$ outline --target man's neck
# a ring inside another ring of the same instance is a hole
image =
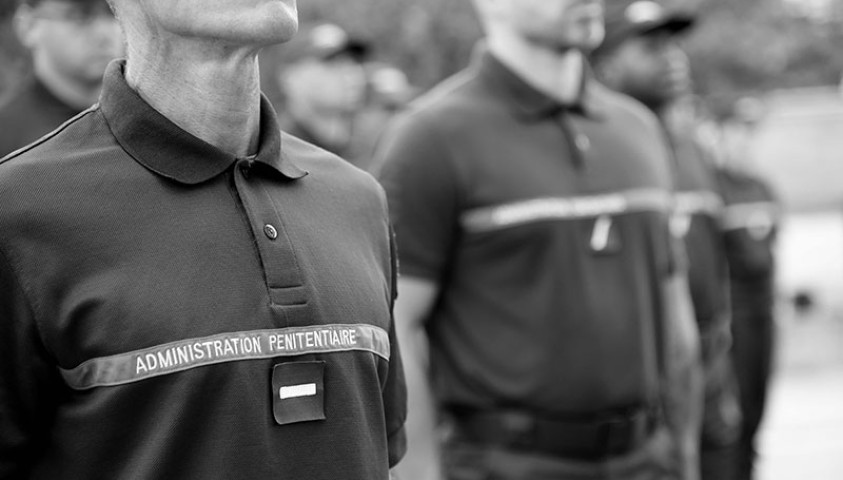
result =
[[[583,54],[577,50],[556,51],[540,47],[521,38],[502,34],[498,36],[490,36],[488,40],[489,49],[495,56],[528,83],[538,90],[562,103],[569,104],[575,103],[580,99],[583,76],[585,74]]]
[[[147,102],[171,121],[186,131],[214,146],[235,156],[243,157],[257,153],[260,124],[260,85],[256,51],[236,51],[194,41],[177,40],[157,40],[158,44],[148,44],[129,52],[126,77],[129,85]]]
[[[663,120],[673,114],[673,109],[675,105],[674,101],[668,100],[660,100],[636,98],[642,103],[658,117]]]
[[[89,107],[98,101],[101,86],[101,82],[81,82],[62,74],[51,66],[50,62],[41,61],[36,57],[33,67],[35,76],[53,96],[68,106],[80,111]]]

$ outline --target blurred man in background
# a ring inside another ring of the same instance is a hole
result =
[[[471,67],[418,100],[384,137],[379,150],[380,176],[388,195],[402,269],[395,315],[405,361],[410,396],[409,455],[398,469],[409,479],[437,479],[442,464],[448,479],[644,479],[694,478],[698,412],[701,396],[697,333],[688,301],[681,247],[668,231],[673,187],[669,155],[656,119],[646,109],[592,81],[584,56],[603,40],[603,2],[595,0],[475,0],[487,37]]]
[[[305,140],[351,161],[357,152],[353,151],[357,115],[365,104],[367,89],[367,75],[364,63],[370,54],[370,44],[353,36],[335,24],[321,24],[305,29],[285,48],[287,58],[278,74],[285,105],[284,112],[285,130]]]
[[[713,155],[702,147],[696,136],[696,131],[685,122],[669,123],[667,119],[671,106],[691,93],[689,61],[679,45],[680,36],[692,26],[694,18],[686,12],[671,11],[656,2],[645,0],[616,6],[607,15],[607,39],[594,54],[601,77],[611,87],[638,99],[660,117],[673,149],[677,187],[677,206],[673,224],[676,233],[685,239],[689,259],[691,291],[697,321],[699,326],[706,377],[705,411],[701,444],[701,470],[703,480],[728,480],[734,478],[736,445],[740,434],[740,411],[729,348],[731,343],[727,261],[723,232],[720,225],[723,204]]]
[[[28,144],[51,131],[97,101],[105,68],[109,61],[123,54],[122,33],[105,0],[23,0],[16,13],[14,23],[20,41],[31,53],[33,73],[16,91],[11,92],[6,103],[0,109],[0,157]]]
[[[764,415],[773,364],[775,324],[774,319],[775,293],[775,241],[781,214],[780,205],[770,186],[762,178],[752,164],[747,147],[763,107],[757,99],[745,98],[736,102],[723,123],[723,139],[722,166],[719,170],[720,185],[726,205],[723,216],[723,224],[730,270],[733,344],[732,350],[743,418],[738,454],[738,480],[752,480],[757,455],[755,440]]]
[[[355,136],[352,150],[355,154],[351,160],[357,166],[371,172],[375,172],[379,167],[373,154],[380,139],[394,118],[405,109],[418,92],[402,69],[392,64],[384,62],[371,62],[366,65],[368,80],[368,93],[366,103],[357,115],[355,123]]]

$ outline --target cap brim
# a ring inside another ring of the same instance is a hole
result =
[[[666,31],[674,34],[678,34],[684,32],[692,27],[695,22],[695,18],[688,15],[681,15],[677,14],[648,24],[642,24],[636,30],[637,35],[643,35],[655,32],[659,32]]]
[[[358,40],[351,39],[344,44],[328,51],[324,51],[318,56],[324,60],[329,60],[341,56],[346,55],[357,61],[364,61],[370,56],[371,48],[368,43]]]
[[[695,18],[688,15],[675,14],[670,16],[632,25],[628,24],[611,31],[607,35],[603,42],[591,54],[592,59],[598,59],[613,51],[620,45],[631,38],[654,33],[667,31],[672,34],[680,34],[691,28],[695,22]]]

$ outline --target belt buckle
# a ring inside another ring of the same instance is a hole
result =
[[[612,416],[603,424],[603,445],[606,456],[613,456],[625,454],[634,448],[641,440],[647,436],[647,415],[644,410],[640,410],[627,415],[621,414]]]
[[[505,443],[514,448],[527,451],[531,450],[535,447],[537,440],[537,427],[536,420],[530,416],[517,414],[507,414],[502,419],[502,426],[506,434],[507,439]]]

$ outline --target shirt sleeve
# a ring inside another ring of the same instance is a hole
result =
[[[404,425],[407,414],[407,393],[403,367],[399,346],[397,340],[393,321],[389,328],[390,354],[389,371],[387,375],[387,379],[383,392],[383,400],[386,407],[386,418],[389,464],[390,468],[396,465],[406,453],[407,443]],[[397,262],[394,239],[394,235],[390,229],[391,284],[391,308],[394,308],[394,302],[397,295]]]
[[[31,306],[27,301],[23,289],[6,257],[0,251],[0,334],[0,414],[0,478],[24,478],[36,460],[39,448],[43,443],[54,416],[54,405],[60,383],[58,369],[43,345]]]
[[[400,352],[393,326],[389,333],[391,345],[390,365],[386,383],[383,393],[384,404],[386,408],[386,419],[389,463],[390,468],[394,467],[405,455],[407,448],[406,432],[404,428],[407,412],[407,392]]]
[[[419,114],[404,116],[384,135],[377,151],[377,163],[381,166],[378,177],[387,193],[391,218],[395,231],[402,274],[441,282],[452,253],[458,230],[459,199],[457,193],[457,180],[443,136]]]

